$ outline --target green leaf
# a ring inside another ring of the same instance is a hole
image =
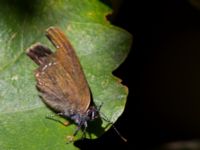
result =
[[[121,84],[119,78],[112,76],[112,71],[116,69],[125,59],[131,46],[132,38],[130,34],[123,30],[110,24],[106,19],[106,15],[111,14],[111,9],[100,1],[96,0],[53,0],[49,1],[45,0],[41,1],[37,0],[33,1],[17,0],[2,0],[0,3],[0,90],[0,148],[5,150],[10,149],[46,149],[50,150],[61,149],[77,149],[72,143],[66,144],[67,140],[66,136],[73,134],[77,126],[73,124],[65,126],[57,122],[45,118],[48,114],[55,114],[43,104],[38,96],[38,92],[35,87],[34,70],[38,67],[25,55],[25,49],[35,42],[39,42],[49,46],[52,50],[53,47],[44,35],[44,30],[51,26],[59,26],[67,35],[75,49],[80,60],[92,91],[94,101],[97,106],[103,104],[100,112],[105,115],[108,120],[115,122],[122,113],[124,109],[128,92],[127,87]],[[89,126],[86,137],[94,139],[98,137],[110,128],[110,124],[102,119],[101,121],[96,121]],[[77,140],[82,136],[81,132],[78,133]]]

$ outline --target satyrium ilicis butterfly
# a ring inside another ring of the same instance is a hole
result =
[[[35,77],[37,82],[36,86],[40,93],[43,101],[47,106],[56,111],[58,115],[71,119],[79,126],[75,132],[74,137],[81,128],[86,129],[88,120],[89,122],[99,117],[99,111],[100,107],[98,108],[94,105],[89,87],[80,63],[75,51],[67,38],[64,34],[59,28],[55,27],[51,27],[46,30],[46,35],[56,48],[56,52],[53,53],[50,49],[44,46],[39,43],[34,44],[34,45],[27,49],[27,54],[35,63],[39,65],[35,72]],[[115,130],[122,139],[126,141],[117,130],[113,125]],[[107,119],[103,118],[105,120],[109,122]],[[114,123],[110,122],[112,125]]]
[[[74,134],[74,136],[81,127],[87,128],[87,121],[93,120],[99,116],[98,110],[96,108],[92,103],[90,90],[86,79],[78,58],[72,46],[64,34],[59,28],[55,27],[51,27],[46,30],[46,35],[56,48],[56,52],[54,53],[48,48],[44,46],[39,43],[37,43],[32,46],[27,50],[27,54],[35,63],[39,65],[39,68],[36,69],[35,76],[37,82],[36,86],[40,93],[43,101],[46,105],[56,111],[59,115],[64,117],[68,117],[74,121],[78,125],[78,129]]]

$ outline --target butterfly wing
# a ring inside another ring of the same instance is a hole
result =
[[[48,56],[52,54],[52,51],[48,48],[44,46],[39,43],[37,43],[31,46],[31,47],[27,49],[27,54],[34,62],[40,66],[41,65],[48,63]]]
[[[41,55],[44,57],[41,57],[36,52],[40,50],[41,52],[46,54],[47,48],[41,45],[37,45],[34,47],[32,47],[32,54],[36,54],[32,58],[36,63],[40,65],[36,71],[35,75],[37,82],[37,89],[41,92],[41,96],[44,102],[50,107],[56,111],[63,113],[67,116],[74,114],[80,113],[85,113],[89,106],[91,100],[89,87],[87,82],[83,71],[79,61],[73,48],[68,40],[62,31],[55,27],[52,27],[47,30],[47,36],[52,43],[53,43],[56,48],[56,53],[47,53],[47,55]],[[42,61],[37,61],[41,58],[42,58]],[[33,59],[35,57],[38,59]]]

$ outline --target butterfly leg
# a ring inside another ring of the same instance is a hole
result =
[[[64,122],[60,120],[55,118],[55,117],[56,115],[60,116],[62,115],[59,114],[54,115],[50,115],[46,116],[46,118],[60,123],[65,126],[69,125],[70,123],[67,121]]]

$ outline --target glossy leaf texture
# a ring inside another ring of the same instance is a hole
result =
[[[97,0],[53,0],[49,1],[45,0],[41,1],[37,0],[33,1],[17,0],[18,1],[8,0],[0,1],[0,84],[0,149],[46,149],[50,150],[59,149],[79,149],[72,144],[66,144],[68,135],[72,135],[76,128],[76,125],[72,124],[68,126],[64,126],[57,122],[44,118],[50,114],[55,114],[43,104],[38,95],[38,91],[35,87],[34,70],[38,67],[26,56],[25,51],[28,47],[36,42],[46,45],[53,50],[55,49],[45,36],[45,29],[51,26],[58,26],[65,32],[72,44],[79,58],[92,92],[94,101],[97,106],[102,104],[101,113],[105,115],[108,120],[115,122],[122,113],[124,109],[128,92],[128,88],[120,83],[120,79],[112,75],[112,72],[124,61],[128,54],[132,40],[132,36],[124,30],[110,24],[106,17],[112,10],[105,4]],[[99,121],[91,124],[86,133],[86,137],[94,139],[100,136],[111,127],[109,123],[102,119]],[[78,139],[83,135],[80,131],[76,138]],[[57,118],[63,121],[65,119]]]

